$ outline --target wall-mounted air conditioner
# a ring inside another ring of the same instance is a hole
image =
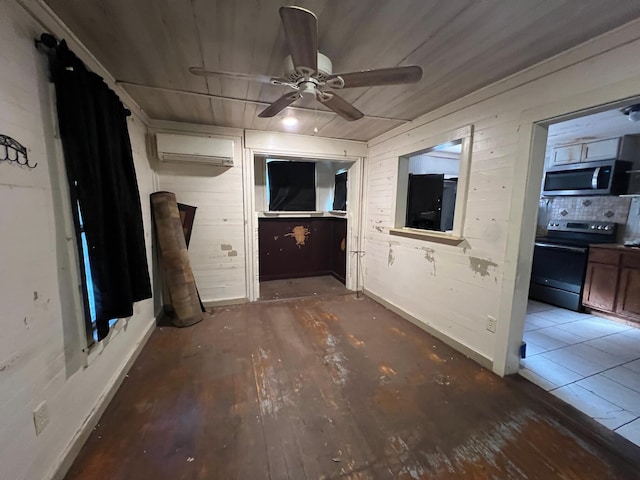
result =
[[[194,163],[230,167],[234,165],[233,159],[234,153],[234,141],[228,139],[189,135],[157,133],[156,138],[157,151],[159,159],[164,162],[185,163]]]

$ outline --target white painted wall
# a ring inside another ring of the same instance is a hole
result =
[[[628,61],[640,55],[640,22],[635,22],[441,108],[369,142],[369,156],[366,164],[365,265],[365,288],[398,309],[474,352],[477,359],[492,362],[494,371],[501,374],[515,372],[518,367],[517,351],[522,334],[544,151],[544,139],[538,135],[532,146],[534,122],[640,94],[640,64]],[[459,247],[389,235],[388,228],[393,227],[398,154],[427,148],[432,138],[469,123],[474,125],[469,194],[463,232],[465,240]],[[496,335],[486,330],[488,314],[499,319]],[[533,147],[536,162],[528,162]],[[480,260],[487,269],[476,268]]]
[[[46,58],[34,49],[33,40],[43,29],[13,1],[4,1],[0,21],[0,133],[8,135],[28,147],[30,160],[39,166],[31,170],[0,161],[0,299],[1,309],[0,360],[0,478],[15,480],[49,479],[80,437],[86,420],[91,430],[91,415],[97,411],[121,377],[127,364],[155,324],[152,300],[136,303],[133,318],[118,322],[115,332],[87,358],[82,323],[76,309],[77,285],[73,281],[76,265],[67,248],[75,242],[67,242],[69,217],[66,186],[61,187],[59,179],[64,177],[56,150],[60,145],[53,140]],[[147,128],[135,117],[129,123],[142,202],[148,259],[151,266],[151,237],[148,195],[153,189],[154,176],[147,161],[144,136]],[[36,438],[31,412],[42,401],[47,401],[51,424]]]
[[[460,166],[460,158],[448,158],[425,154],[418,155],[412,156],[409,159],[409,174],[444,174],[446,178],[456,178],[459,176]]]
[[[242,131],[238,130],[167,122],[153,122],[153,132],[180,133],[194,135],[207,135],[234,140],[234,166],[230,168],[196,164],[155,162],[159,177],[160,189],[176,193],[177,202],[197,206],[189,249],[189,255],[197,286],[203,302],[212,303],[246,298],[245,267],[246,269],[243,191],[243,168]]]

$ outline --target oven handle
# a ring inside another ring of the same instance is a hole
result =
[[[547,243],[539,242],[535,242],[535,246],[567,251],[582,253],[587,253],[587,247],[577,247],[561,245]]]
[[[594,169],[594,171],[591,182],[592,185],[592,189],[598,189],[599,179],[601,168],[602,167],[598,167]]]

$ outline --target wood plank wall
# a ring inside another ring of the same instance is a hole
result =
[[[533,235],[520,243],[520,231],[533,232],[536,218],[522,219],[529,172],[529,154],[533,121],[549,118],[640,93],[640,64],[629,60],[640,56],[640,29],[630,25],[599,40],[588,43],[540,65],[428,114],[409,124],[387,133],[369,142],[369,155],[366,163],[364,232],[365,240],[365,288],[403,311],[488,359],[504,363],[505,359],[494,356],[515,356],[522,333],[528,272],[526,243],[533,244]],[[463,231],[464,241],[459,247],[389,235],[394,219],[398,156],[429,147],[437,135],[469,124],[474,126],[469,194]],[[488,315],[498,318],[498,333],[494,334],[486,329]],[[518,315],[512,318],[510,309],[514,291],[519,293]],[[541,163],[531,170],[541,174]],[[534,196],[527,201],[535,202],[534,211],[538,201]]]
[[[175,193],[178,202],[188,204],[197,207],[189,250],[190,258],[197,286],[203,302],[211,302],[246,298],[246,274],[243,177],[242,132],[228,130],[168,123],[153,130],[190,135],[202,135],[204,131],[234,140],[234,167],[224,167],[183,163],[177,164],[157,162],[160,185],[160,189]]]
[[[154,325],[153,301],[149,299],[135,304],[133,317],[118,322],[107,341],[87,353],[82,314],[77,308],[78,293],[77,270],[73,247],[69,199],[58,139],[54,138],[53,107],[46,57],[35,50],[33,40],[47,29],[33,19],[15,1],[3,2],[0,28],[0,133],[12,137],[27,147],[30,161],[39,165],[32,170],[6,162],[0,162],[0,301],[2,305],[0,349],[0,477],[10,479],[49,479],[94,425],[103,403],[108,400],[127,366]],[[151,228],[148,196],[154,189],[155,176],[147,160],[145,139],[147,128],[138,116],[129,117],[129,127],[142,205],[147,256],[151,268]],[[49,423],[38,437],[35,432],[32,412],[43,400],[47,404]]]

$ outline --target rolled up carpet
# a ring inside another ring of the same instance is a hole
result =
[[[171,320],[174,325],[180,327],[190,326],[203,320],[204,314],[201,310],[195,282],[189,258],[184,233],[176,200],[175,194],[168,192],[157,192],[150,195],[158,245],[159,259],[163,279],[169,294],[169,303],[173,308],[174,314]]]

